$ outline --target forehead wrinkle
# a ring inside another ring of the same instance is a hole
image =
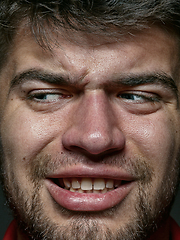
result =
[[[74,79],[66,74],[62,73],[55,73],[47,71],[45,71],[41,69],[29,69],[16,75],[12,80],[10,86],[10,90],[14,88],[14,87],[27,81],[36,80],[52,84],[64,86],[78,86],[82,85],[82,80],[84,77],[85,76],[81,76],[77,77]]]
[[[178,90],[178,89],[174,80],[169,76],[165,73],[159,73],[149,74],[143,73],[145,74],[133,74],[121,75],[116,79],[108,79],[106,80],[102,83],[96,84],[101,88],[124,86],[128,86],[131,87],[140,85],[149,84],[160,84],[168,88],[170,88],[177,96]],[[39,80],[43,82],[49,82],[47,83],[57,84],[65,86],[67,85],[72,86],[82,85],[84,81],[84,85],[92,84],[90,82],[85,80],[85,76],[89,74],[86,71],[85,74],[75,79],[71,79],[73,78],[64,74],[60,73],[59,74],[46,71],[40,69],[40,70],[35,69],[31,69],[26,71],[25,71],[17,75],[12,79],[10,88],[12,88],[19,84],[20,84],[26,81],[33,80]]]
[[[94,80],[90,74],[91,70],[93,69],[94,65],[91,66],[92,68],[83,69],[78,67],[77,69],[75,65],[74,67],[72,63],[73,62],[69,61],[71,56],[72,55],[68,56],[68,52],[65,51],[68,42],[67,40],[69,39],[60,38],[63,39],[62,45],[58,45],[60,52],[58,50],[58,52],[54,54],[54,50],[56,50],[56,48],[53,49],[53,53],[49,54],[49,52],[45,50],[47,59],[48,61],[50,56],[51,59],[53,54],[53,62],[50,68],[54,69],[54,65],[57,72],[57,66],[61,68],[61,65],[63,71],[62,75],[66,75],[69,73],[69,76],[64,78],[68,79],[69,84],[71,81],[75,86],[75,82],[79,82],[77,83],[83,85],[88,85],[89,87],[89,83],[93,80]],[[109,86],[114,85],[116,84],[112,76],[109,77],[111,78],[106,79],[107,75],[105,75],[103,81],[98,83],[98,88],[105,85]],[[41,49],[41,53],[40,55],[38,51],[37,53],[37,47],[33,52],[35,55],[35,57],[40,58],[40,62],[41,60],[45,61],[43,49],[39,46],[33,40],[33,43],[37,45],[38,49]],[[118,82],[121,84],[125,84],[125,82],[129,82],[126,80],[130,80],[130,78],[122,76],[122,78],[120,75]],[[93,53],[96,53],[95,49],[98,50],[99,48],[103,48],[104,52],[105,54],[107,50],[108,49],[106,45],[102,44],[101,45],[94,49]],[[137,58],[135,62],[129,61],[128,63],[129,65],[125,67],[129,69],[134,67],[134,63],[135,65],[137,62]],[[78,45],[76,44],[71,43],[72,50],[74,50],[74,46]],[[142,61],[138,61],[141,66],[143,59],[143,56],[139,56],[142,60]],[[73,75],[71,69],[78,70]],[[112,45],[114,44],[108,44],[108,47],[111,46],[110,48],[112,51]],[[93,54],[93,57],[97,60],[96,55]],[[31,50],[32,52],[32,48],[28,48],[30,52]],[[121,42],[121,47],[124,43],[125,42]],[[93,49],[92,48],[88,48],[89,51]],[[86,55],[85,61],[88,61],[87,60],[87,56]],[[145,37],[149,37],[148,33]],[[43,63],[45,68],[46,66],[46,62],[45,64]],[[90,76],[90,78],[86,78],[86,76]],[[132,41],[136,44],[138,43],[134,41]],[[82,61],[82,54],[80,58]],[[62,51],[64,54],[61,55]],[[43,52],[43,56],[39,57],[41,56]],[[68,72],[68,67],[70,71]],[[116,52],[114,48],[113,50]],[[107,55],[103,55],[103,57],[105,56]],[[66,62],[62,62],[62,60],[64,61]],[[97,80],[95,84],[97,84]],[[64,45],[65,49],[63,47]],[[77,58],[74,59],[77,60]],[[143,43],[144,45],[144,40]],[[122,48],[121,51],[123,50]],[[90,59],[93,60],[95,59]],[[49,65],[49,60],[48,62]],[[127,65],[127,60],[126,63]],[[65,74],[64,72],[65,69]],[[122,80],[125,79],[124,81]]]

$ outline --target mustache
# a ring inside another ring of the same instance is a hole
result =
[[[30,164],[30,172],[31,180],[35,182],[39,181],[46,178],[46,176],[61,168],[76,166],[82,164],[89,166],[94,166],[98,165],[101,166],[105,165],[111,167],[115,167],[128,172],[142,183],[150,183],[154,174],[153,168],[147,162],[144,158],[134,158],[136,157],[129,158],[122,156],[119,154],[114,155],[110,155],[103,157],[99,157],[99,160],[87,157],[81,154],[75,153],[61,153],[56,153],[56,157],[51,154],[47,154],[39,153],[34,159],[30,159],[27,164]]]

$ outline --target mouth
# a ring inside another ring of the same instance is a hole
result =
[[[132,180],[125,180],[105,178],[87,177],[69,177],[61,178],[49,178],[45,180],[46,186],[49,193],[54,201],[59,205],[63,207],[72,211],[102,211],[113,207],[122,202],[130,193],[133,188],[136,181]]]
[[[124,199],[128,199],[128,195],[130,195],[132,190],[136,187],[137,178],[125,170],[113,167],[109,167],[100,165],[95,167],[82,165],[77,165],[69,168],[58,170],[55,173],[49,174],[45,180],[45,185],[52,200],[62,207],[69,210],[74,211],[102,211],[113,207],[121,203]]]
[[[112,191],[123,185],[124,185],[128,183],[128,181],[119,180],[115,179],[99,178],[78,177],[72,177],[74,178],[58,178],[52,179],[53,182],[61,188],[62,188],[71,192],[86,193],[104,194],[108,192]]]

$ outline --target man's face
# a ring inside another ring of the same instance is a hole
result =
[[[54,46],[51,51],[42,49],[30,35],[26,36],[18,35],[6,66],[2,70],[0,75],[1,125],[1,141],[3,152],[5,183],[11,206],[15,209],[15,213],[22,222],[22,228],[27,229],[35,239],[146,239],[149,233],[153,231],[159,223],[169,212],[169,206],[173,198],[178,179],[179,135],[179,113],[176,86],[178,87],[178,47],[176,39],[170,36],[159,29],[155,28],[120,41],[111,40],[107,41],[97,37],[91,37],[81,34],[74,34],[74,41],[60,35],[57,40],[59,44]]]

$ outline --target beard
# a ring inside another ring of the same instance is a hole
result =
[[[30,240],[83,240],[87,239],[91,240],[145,240],[155,232],[167,219],[175,196],[179,178],[179,162],[177,159],[172,167],[171,164],[171,170],[168,168],[152,197],[151,190],[154,173],[153,169],[142,159],[122,159],[109,157],[101,161],[102,164],[107,164],[122,168],[129,172],[134,176],[139,179],[135,198],[133,200],[133,205],[129,207],[129,211],[133,213],[125,226],[120,226],[115,230],[110,229],[101,219],[109,220],[113,217],[117,215],[122,203],[122,202],[110,209],[99,212],[77,212],[66,209],[59,205],[52,199],[55,209],[63,215],[65,219],[70,219],[67,224],[54,223],[52,219],[45,212],[42,197],[41,198],[42,181],[48,173],[63,166],[69,166],[74,164],[74,158],[79,163],[83,161],[84,164],[89,164],[89,160],[73,157],[64,157],[60,160],[52,160],[51,155],[43,155],[41,154],[29,162],[30,166],[28,175],[30,183],[33,185],[33,192],[31,196],[26,190],[22,188],[14,173],[13,168],[7,167],[4,160],[2,165],[3,173],[3,183],[5,194],[9,203],[10,208],[13,209],[15,219],[17,220],[20,231],[24,233]],[[123,202],[127,200],[125,198]]]

